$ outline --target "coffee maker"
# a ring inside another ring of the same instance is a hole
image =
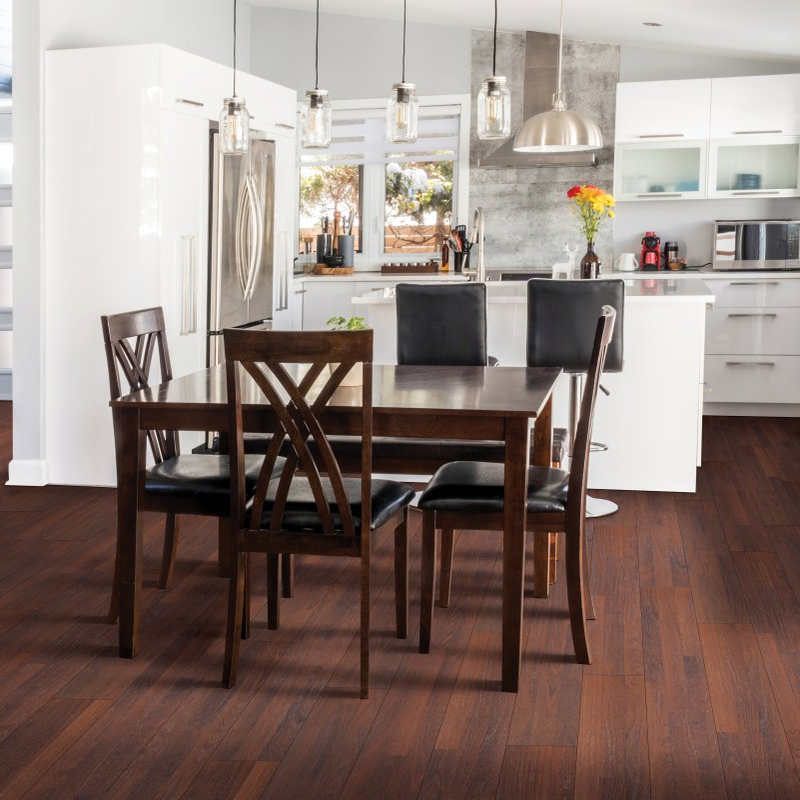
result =
[[[670,263],[677,263],[679,260],[679,247],[678,242],[672,241],[667,241],[664,245],[663,259],[665,268],[671,268]]]
[[[662,269],[662,257],[660,245],[660,239],[653,231],[647,231],[641,241],[642,245],[640,261],[640,269],[643,271],[656,271]]]

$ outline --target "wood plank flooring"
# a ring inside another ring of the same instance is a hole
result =
[[[556,800],[800,798],[800,419],[706,418],[704,460],[695,494],[600,493],[620,503],[620,513],[591,525],[592,583],[598,620],[589,624],[596,662],[581,668],[572,655],[562,570],[548,600],[526,597],[520,694],[500,693],[500,536],[473,531],[458,531],[451,607],[436,608],[431,654],[418,654],[419,518],[411,520],[411,632],[407,642],[393,638],[392,542],[378,542],[374,563],[371,698],[358,700],[358,564],[344,559],[298,559],[296,596],[283,602],[281,630],[266,630],[262,567],[254,568],[253,632],[242,646],[238,685],[231,691],[220,688],[226,585],[216,574],[216,526],[212,520],[184,520],[174,583],[166,592],[157,588],[163,520],[156,514],[146,517],[141,655],[130,662],[116,657],[116,627],[104,623],[113,565],[115,498],[113,491],[89,488],[0,486],[0,798],[120,798],[405,800],[552,798]],[[11,406],[0,402],[0,479],[4,485],[11,452]]]

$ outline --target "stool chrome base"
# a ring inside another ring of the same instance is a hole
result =
[[[604,517],[618,512],[618,505],[612,501],[593,497],[586,495],[586,517],[591,518]]]

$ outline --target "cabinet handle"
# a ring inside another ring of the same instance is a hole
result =
[[[778,286],[780,282],[776,281],[760,280],[762,281],[755,280],[753,281],[733,281],[729,284],[732,286]]]
[[[637,138],[644,139],[669,138],[678,138],[685,137],[685,134],[681,133],[665,133],[661,134],[646,134],[638,135]]]
[[[180,335],[187,335],[197,332],[197,292],[195,246],[195,235],[182,235],[180,239],[181,259],[181,324]]]
[[[276,127],[291,130],[295,130],[295,126],[290,124],[280,122],[276,122],[275,125]]]
[[[768,318],[777,318],[777,313],[752,312],[750,313],[729,313],[728,316],[730,318],[751,318],[755,317]]]
[[[307,290],[303,289],[304,290],[295,290],[294,293],[295,295],[299,295],[307,293]]]
[[[176,98],[174,102],[190,105],[196,107],[203,108],[205,104],[202,102],[194,100],[183,98]]]
[[[740,196],[755,195],[776,195],[780,194],[779,190],[753,190],[749,191],[733,191],[732,195]]]
[[[654,192],[649,193],[642,193],[637,195],[637,197],[644,198],[665,198],[682,197],[684,193],[674,193]]]
[[[755,130],[733,131],[734,135],[757,135],[778,134],[782,134],[782,129],[776,129],[774,130]]]
[[[773,361],[741,362],[743,361],[726,361],[726,366],[737,367],[761,366],[768,367],[774,367],[777,363]]]

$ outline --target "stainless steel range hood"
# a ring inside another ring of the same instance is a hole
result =
[[[526,37],[525,66],[523,90],[523,119],[528,119],[536,114],[552,109],[552,97],[556,90],[557,81],[558,35],[533,32],[527,32]],[[477,166],[485,168],[519,168],[573,166],[582,168],[596,166],[598,162],[596,152],[559,153],[549,154],[517,152],[513,150],[514,134],[487,157],[477,159]]]

